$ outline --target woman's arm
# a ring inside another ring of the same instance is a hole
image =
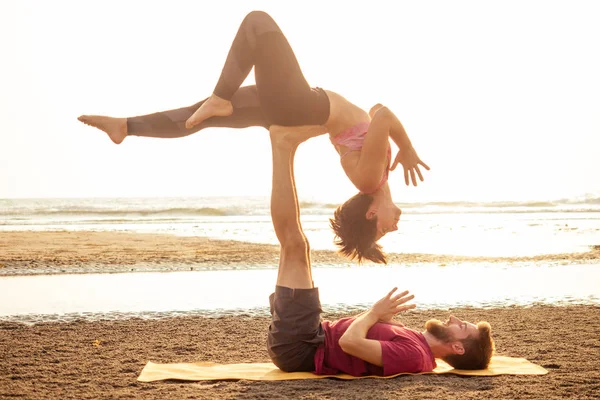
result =
[[[390,121],[390,136],[399,148],[398,153],[390,169],[390,170],[394,170],[398,163],[402,164],[404,171],[405,182],[408,187],[409,183],[409,174],[414,186],[417,186],[416,173],[422,182],[424,179],[420,170],[419,165],[423,166],[426,170],[430,170],[429,166],[422,161],[418,156],[402,124],[393,112],[386,108],[387,117]]]
[[[411,180],[413,185],[417,186],[416,174],[422,182],[423,178],[419,165],[428,170],[430,170],[429,166],[422,161],[418,156],[401,122],[392,111],[378,103],[370,109],[369,115],[373,118],[372,122],[377,124],[376,130],[388,130],[388,135],[396,144],[399,149],[397,156],[391,166],[390,170],[394,170],[398,163],[402,164],[404,171],[405,182],[408,186]]]
[[[356,165],[348,171],[348,175],[351,180],[360,191],[366,193],[371,193],[378,187],[389,163],[387,159],[387,155],[389,144],[389,139],[393,121],[390,115],[392,113],[385,107],[381,107],[373,116],[370,124]]]
[[[407,146],[412,146],[407,134],[403,126],[395,114],[378,102],[377,104],[372,107],[369,112],[370,117],[373,118],[377,111],[384,108],[387,110],[383,112],[389,113],[389,117],[392,119],[392,123],[391,127],[390,136],[395,143],[400,148]]]

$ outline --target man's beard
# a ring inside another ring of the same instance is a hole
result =
[[[444,343],[447,343],[453,341],[453,338],[448,330],[447,326],[444,326],[442,322],[436,319],[431,319],[426,322],[425,327],[427,332],[428,332],[437,339]]]

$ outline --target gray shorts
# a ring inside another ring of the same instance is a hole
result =
[[[267,342],[267,347],[269,355],[276,366],[285,372],[304,371],[310,372],[315,371],[314,356],[318,346],[325,342],[325,334],[321,322],[320,315],[322,311],[319,296],[318,288],[306,289],[293,289],[281,286],[276,286],[275,292],[269,296],[272,321],[269,327]]]

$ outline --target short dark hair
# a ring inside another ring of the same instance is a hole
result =
[[[373,197],[369,194],[359,193],[348,200],[334,211],[334,216],[330,221],[330,225],[335,235],[334,243],[339,247],[338,252],[352,260],[356,259],[360,263],[364,259],[372,261],[376,263],[387,263],[386,255],[381,251],[381,246],[376,243],[375,238],[377,234],[377,217],[370,220],[366,218],[366,214],[370,206],[373,201]]]
[[[494,349],[494,341],[491,335],[491,327],[489,323],[482,321],[477,324],[479,334],[478,337],[469,337],[461,341],[465,350],[464,354],[460,355],[456,354],[448,355],[442,359],[456,369],[471,370],[486,369],[491,359]]]

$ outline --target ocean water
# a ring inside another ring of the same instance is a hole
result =
[[[153,317],[180,315],[268,314],[268,296],[274,289],[277,273],[275,268],[262,269],[137,273],[20,276],[0,278],[0,319],[32,323],[43,321],[67,321],[78,319]],[[461,307],[487,308],[543,304],[558,305],[600,305],[600,267],[596,264],[562,265],[558,263],[522,263],[508,266],[497,263],[463,263],[442,267],[436,264],[336,267],[313,267],[313,278],[319,290],[324,311],[336,311],[351,314],[357,309],[367,308],[396,285],[400,290],[409,289],[415,296],[414,302],[419,309],[451,309]]]
[[[568,262],[522,261],[515,260],[508,264],[494,261],[494,257],[584,252],[600,242],[600,197],[590,197],[537,202],[500,202],[484,203],[458,202],[414,204],[398,204],[403,210],[399,231],[389,234],[380,241],[387,252],[487,256],[489,261],[474,263],[410,264],[369,267],[342,265],[315,265],[313,274],[326,310],[347,312],[366,307],[395,285],[412,290],[417,295],[419,308],[490,307],[541,304],[600,304],[600,265],[596,262],[575,265]],[[233,270],[215,265],[212,271],[0,277],[0,319],[33,323],[41,321],[67,321],[75,319],[150,317],[197,314],[218,315],[237,313],[266,314],[266,300],[274,285],[277,270],[258,266]],[[0,231],[40,231],[63,230],[120,231],[206,237],[272,244],[277,244],[270,219],[268,198],[244,197],[208,197],[199,198],[12,199],[0,200]],[[335,249],[328,221],[337,204],[301,202],[302,224],[313,249]]]
[[[600,197],[588,196],[579,198],[529,202],[459,202],[397,203],[403,211],[398,231],[389,234],[380,241],[387,252],[440,254],[495,257],[584,252],[594,245],[600,245]],[[0,232],[11,230],[64,230],[123,231],[209,237],[260,243],[277,244],[269,213],[269,199],[264,197],[200,197],[196,198],[113,198],[67,199],[0,199]],[[313,249],[334,249],[333,238],[328,221],[338,204],[333,204],[303,201],[301,205],[301,222]]]

